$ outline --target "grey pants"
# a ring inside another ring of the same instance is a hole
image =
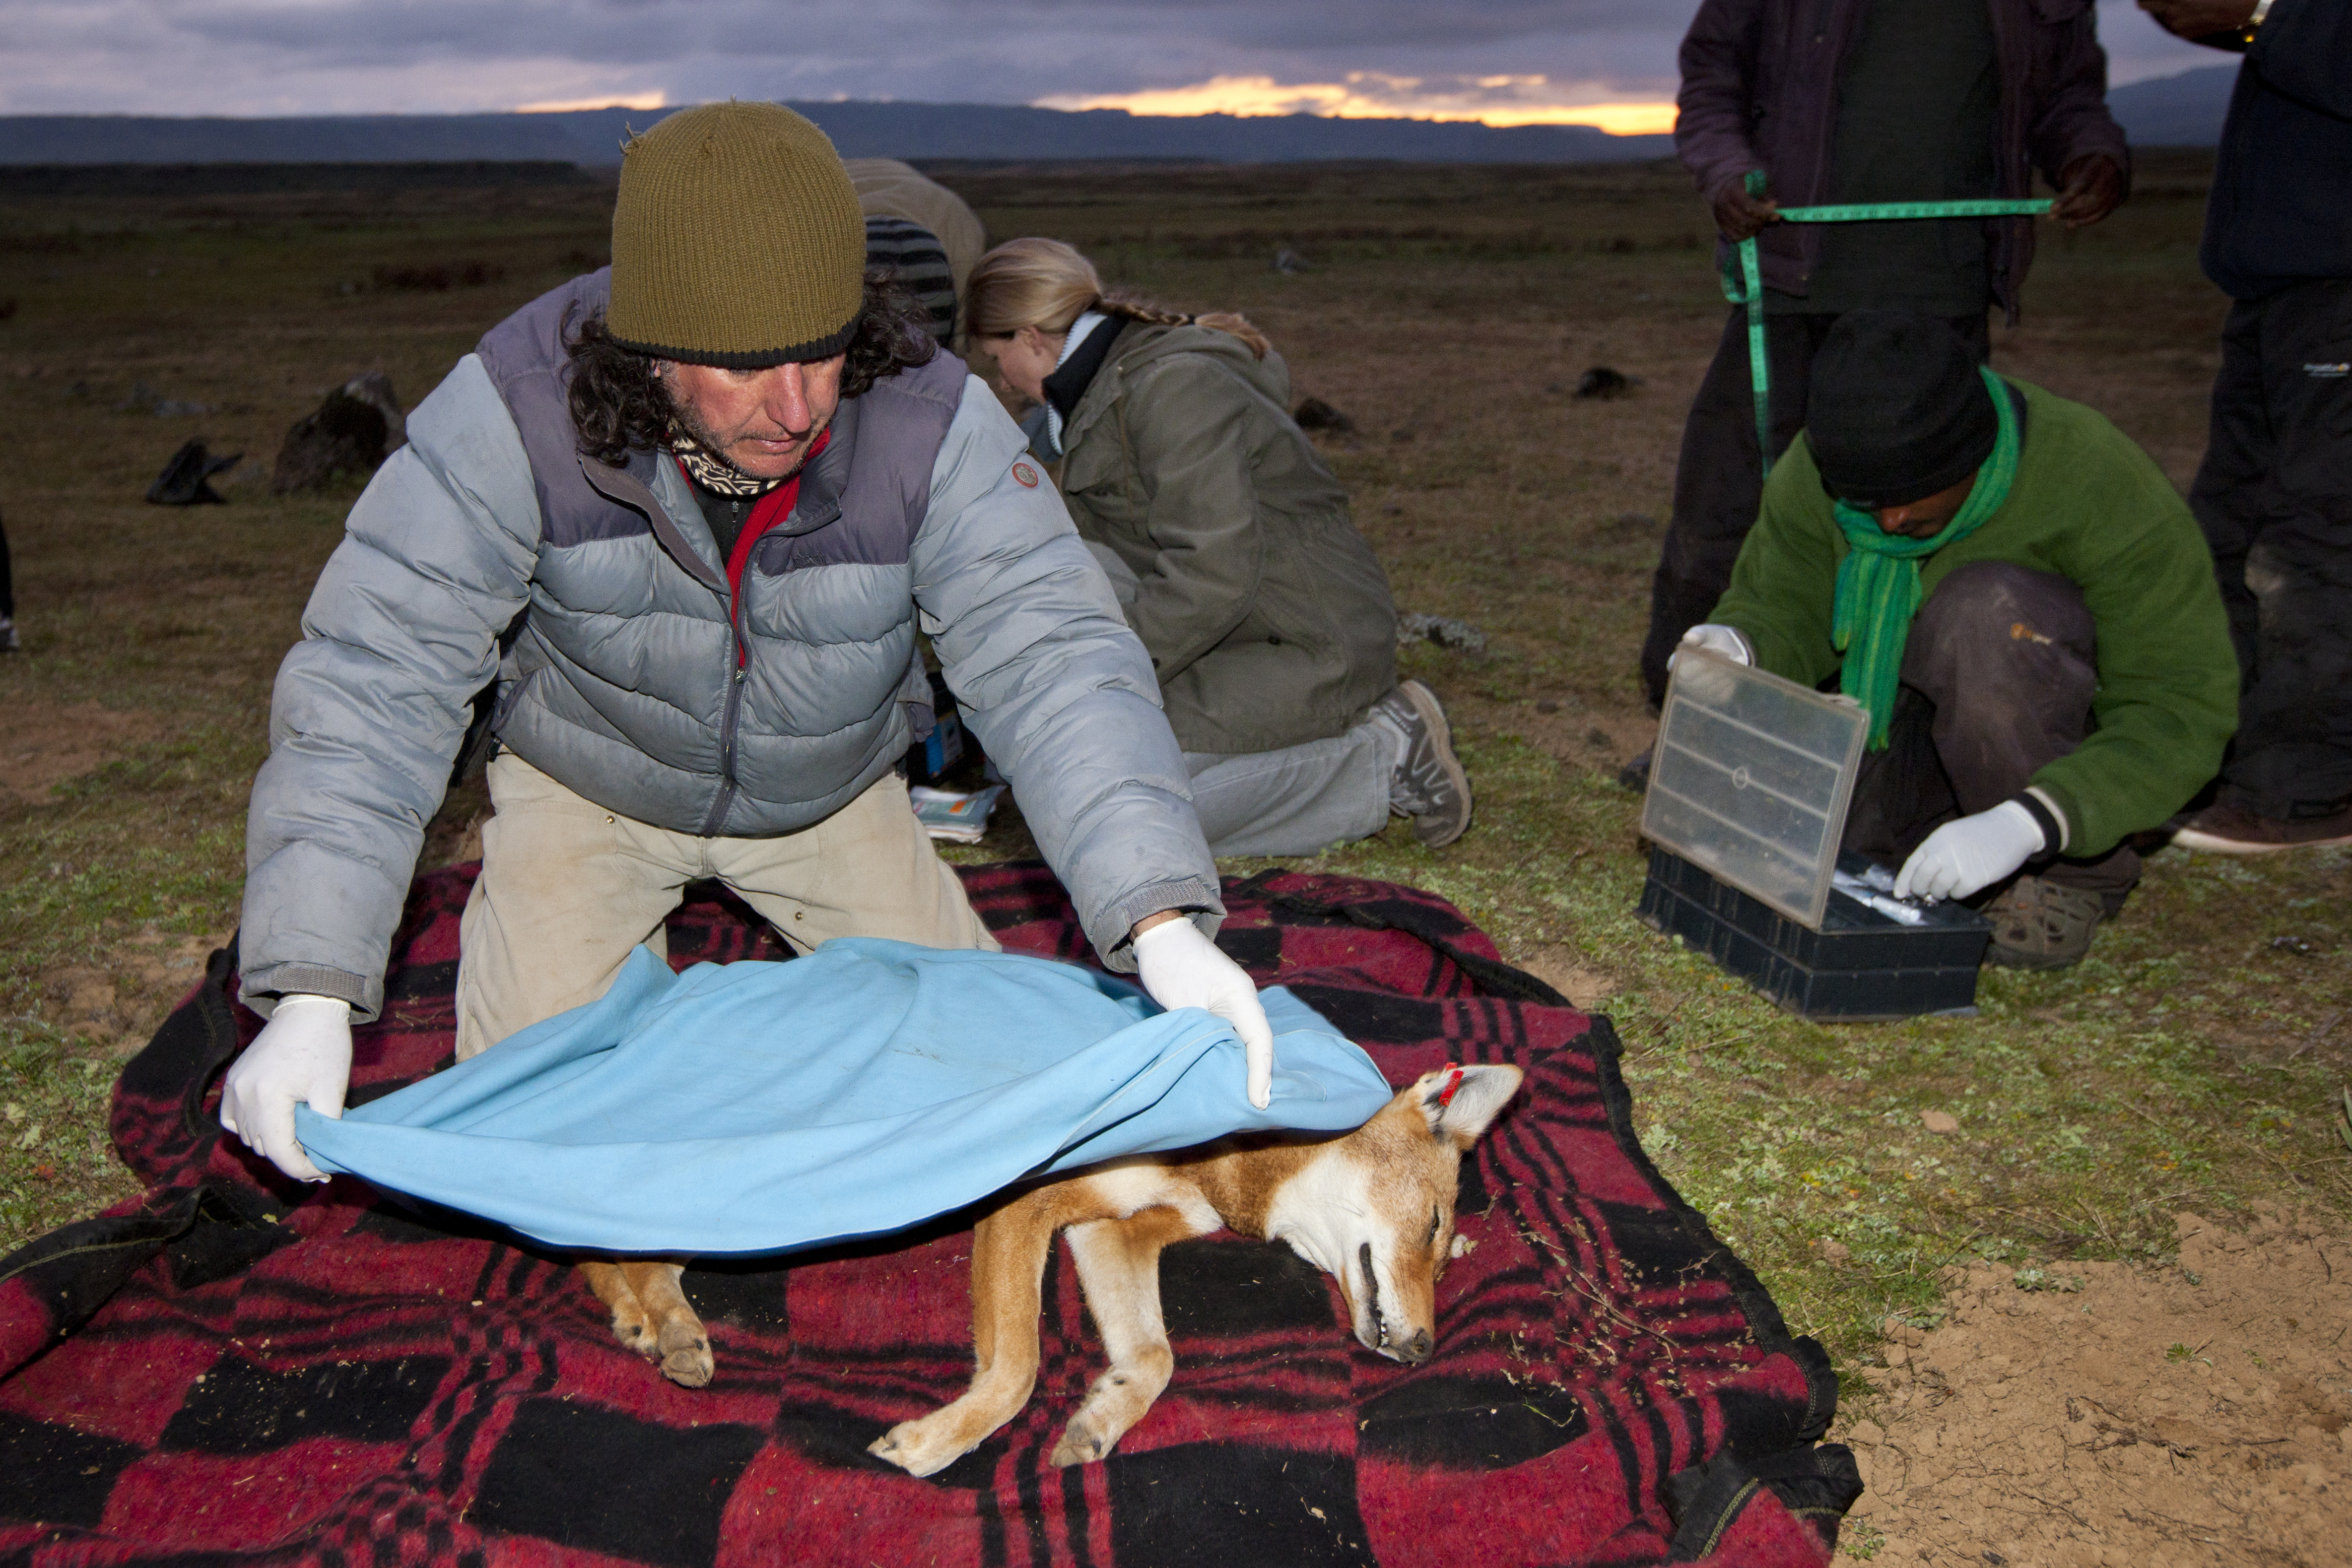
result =
[[[1390,818],[1391,782],[1404,748],[1400,730],[1369,719],[1338,737],[1265,753],[1232,755],[1185,753],[1195,806],[1213,852],[1218,856],[1310,854],[1379,832]]]
[[[1843,846],[1896,866],[1936,828],[1962,815],[1979,813],[2021,793],[2037,769],[2078,747],[2091,729],[2090,702],[2097,687],[2095,623],[2078,587],[2063,577],[2001,562],[1980,561],[1960,567],[1943,578],[1910,623],[1887,748],[1864,754]],[[2028,864],[2028,871],[2055,884],[2096,894],[2114,910],[2140,877],[2140,857],[2126,843],[2092,860],[2053,858]]]

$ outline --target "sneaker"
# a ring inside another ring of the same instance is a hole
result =
[[[1458,839],[1469,825],[1473,806],[1467,777],[1451,745],[1449,726],[1436,695],[1417,680],[1406,680],[1374,706],[1373,714],[1402,732],[1406,746],[1391,784],[1391,810],[1412,819],[1417,837],[1431,848],[1442,847]]]
[[[2261,816],[2236,805],[2220,802],[2192,815],[2173,833],[2172,843],[2193,851],[2238,855],[2263,854],[2286,850],[2352,843],[2352,801],[2321,813],[2281,819]]]
[[[1994,925],[1985,963],[2039,971],[2066,967],[2080,960],[2088,951],[2095,928],[2107,914],[2104,899],[2099,894],[2061,886],[2037,876],[2020,877],[1981,910]]]
[[[0,653],[13,653],[20,650],[19,634],[12,618],[0,615]]]

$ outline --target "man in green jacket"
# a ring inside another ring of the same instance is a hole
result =
[[[1840,319],[1817,358],[1806,431],[1774,467],[1726,597],[1684,641],[1814,686],[1837,679],[1874,716],[1844,846],[1901,863],[1897,894],[1963,899],[2009,881],[1985,907],[1996,922],[1991,962],[2059,967],[2081,957],[2099,920],[2116,912],[2140,872],[2127,836],[2162,823],[2213,776],[2234,723],[2238,670],[2205,542],[2183,499],[2147,455],[2094,410],[1983,371],[1944,322],[1906,311],[1861,311]]]

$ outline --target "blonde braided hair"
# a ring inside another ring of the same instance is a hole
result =
[[[1171,311],[1121,290],[1105,291],[1094,266],[1076,249],[1062,241],[1034,237],[1012,240],[986,253],[975,266],[967,280],[963,308],[969,335],[981,339],[1005,339],[1027,326],[1049,335],[1065,334],[1087,309],[1153,325],[1197,325],[1223,331],[1240,340],[1260,360],[1269,351],[1270,342],[1245,316],[1229,311],[1191,315]]]

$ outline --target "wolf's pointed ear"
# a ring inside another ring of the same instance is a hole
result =
[[[1466,1150],[1484,1132],[1519,1087],[1524,1077],[1519,1068],[1505,1065],[1447,1066],[1423,1076],[1405,1094],[1423,1115],[1433,1135],[1452,1140],[1458,1148]]]

